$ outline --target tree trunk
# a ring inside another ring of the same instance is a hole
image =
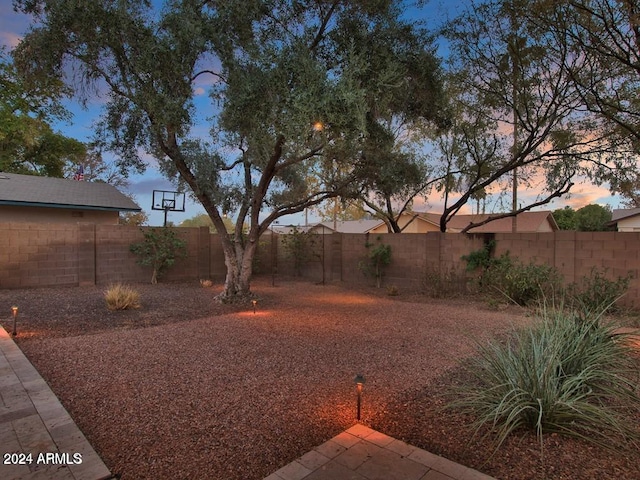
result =
[[[218,295],[217,299],[223,303],[230,303],[241,302],[249,298],[251,294],[250,289],[250,284],[252,273],[253,260],[255,256],[257,244],[257,240],[250,240],[244,247],[239,243],[223,242],[223,248],[227,272],[223,291]]]

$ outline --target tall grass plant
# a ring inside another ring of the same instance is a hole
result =
[[[132,287],[128,285],[120,283],[116,283],[108,286],[104,295],[105,301],[109,310],[119,310],[136,309],[140,308],[140,293]]]
[[[629,406],[637,412],[640,406],[638,398],[638,372],[632,356],[628,336],[616,333],[615,328],[601,321],[602,314],[590,312],[588,316],[583,312],[569,311],[563,306],[542,305],[539,310],[539,320],[531,326],[515,331],[507,342],[492,342],[479,348],[479,355],[469,362],[469,370],[475,379],[474,383],[463,387],[460,398],[451,405],[475,415],[477,432],[484,430],[489,435],[495,435],[497,449],[510,435],[523,430],[536,431],[542,449],[543,434],[554,432],[610,447],[626,445],[640,439],[637,426],[626,420]]]

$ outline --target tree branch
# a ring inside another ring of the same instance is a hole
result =
[[[555,198],[557,198],[567,194],[574,184],[567,178],[561,187],[541,201],[535,202],[525,207],[520,208],[515,211],[496,215],[492,215],[483,221],[479,222],[472,222],[462,229],[460,233],[466,233],[470,230],[486,224],[498,219],[511,217],[519,215],[519,214],[548,203]]]

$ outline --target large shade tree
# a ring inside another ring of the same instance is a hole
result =
[[[31,174],[58,177],[64,176],[64,168],[66,164],[83,158],[86,152],[86,146],[79,141],[54,131],[51,125],[55,120],[64,120],[68,115],[59,102],[63,88],[61,83],[50,80],[32,83],[24,82],[17,74],[15,67],[4,50],[0,50],[0,171],[22,174]]]
[[[440,139],[436,162],[444,179],[440,185],[446,199],[440,227],[445,231],[447,221],[469,201],[493,193],[511,195],[511,207],[508,213],[490,216],[487,221],[506,216],[515,216],[519,213],[547,203],[568,193],[575,182],[582,178],[598,183],[615,181],[627,172],[637,171],[637,164],[626,140],[610,135],[585,104],[585,97],[575,83],[577,73],[587,75],[592,66],[573,44],[559,41],[539,3],[520,0],[488,0],[480,3],[473,3],[445,29],[453,50],[451,87],[459,112],[453,128]],[[539,193],[538,198],[525,200],[517,195],[517,188],[525,185],[534,186]],[[478,225],[470,223],[466,230]]]
[[[597,115],[602,129],[607,131],[610,136],[629,143],[630,150],[640,154],[640,104],[638,100],[640,93],[640,4],[635,0],[574,0],[563,2],[548,0],[537,0],[532,12],[549,27],[555,36],[556,42],[564,44],[574,51],[588,68],[577,69],[571,64],[565,65],[587,109]],[[626,197],[630,206],[635,207],[640,206],[640,176],[634,168],[611,178],[613,189]]]
[[[401,225],[399,221],[401,214],[409,210],[416,198],[427,193],[430,187],[438,181],[432,174],[427,155],[419,149],[424,143],[421,138],[410,138],[415,135],[423,136],[425,132],[420,126],[420,117],[411,120],[408,124],[396,125],[393,120],[368,141],[364,153],[366,160],[362,174],[364,184],[359,196],[365,210],[375,217],[383,220],[389,233],[401,233],[411,222]],[[444,118],[440,122],[443,126],[446,120]]]
[[[437,89],[433,95],[412,95],[415,75],[411,68],[413,57],[432,58],[430,41],[417,27],[402,20],[398,2],[379,0],[237,0],[215,1],[175,0],[165,2],[159,10],[149,1],[16,0],[15,5],[38,21],[16,50],[15,59],[26,78],[66,78],[78,92],[91,96],[93,87],[106,90],[108,100],[103,117],[103,130],[125,167],[141,167],[139,151],[153,152],[167,175],[188,185],[219,231],[225,231],[224,214],[231,211],[237,220],[233,235],[221,236],[227,270],[222,300],[249,294],[252,261],[261,235],[273,221],[339,195],[349,197],[360,189],[359,177],[365,157],[362,153],[372,125],[380,118],[403,111],[419,110],[424,115],[438,118]],[[203,84],[210,85],[212,102],[204,112],[197,108],[196,93]],[[194,130],[209,118],[210,135],[205,139]]]

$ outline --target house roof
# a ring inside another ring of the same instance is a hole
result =
[[[544,222],[548,221],[553,230],[559,230],[551,211],[529,211],[518,214],[517,229],[518,233],[529,233],[538,231]],[[471,223],[477,223],[485,220],[491,216],[488,214],[457,214],[447,222],[447,232],[458,233]],[[512,230],[512,217],[505,217],[471,229],[468,233],[510,233]],[[434,225],[439,228],[441,215],[440,213],[425,212],[407,212],[406,215],[415,215],[420,219]],[[382,223],[378,221],[378,226]]]
[[[630,209],[614,209],[612,212],[612,219],[610,223],[614,224],[618,221],[624,219],[640,215],[640,208],[634,208]]]
[[[522,233],[529,233],[538,232],[540,228],[545,222],[549,222],[553,230],[559,229],[551,211],[528,211],[517,214],[517,232]],[[481,226],[470,229],[468,233],[509,233],[512,231],[513,217],[506,217],[494,220]],[[475,223],[483,221],[491,216],[486,214],[484,215],[455,215],[448,223],[448,228],[456,231],[460,231],[471,223]]]
[[[287,234],[293,233],[294,228],[300,232],[309,232],[318,233],[321,229],[323,233],[331,233],[335,232],[344,233],[365,233],[380,224],[380,220],[372,220],[337,221],[335,230],[333,221],[325,221],[303,226],[305,225],[273,225],[269,228],[276,233]]]
[[[287,225],[271,225],[270,230],[275,233],[282,234],[291,234],[295,231],[302,233],[306,233],[310,231],[314,226]]]
[[[342,233],[365,233],[381,223],[380,219],[373,219],[371,220],[363,220],[341,221],[337,221],[335,231]],[[317,225],[322,225],[327,228],[334,230],[334,221],[325,221],[320,223]]]
[[[138,205],[111,185],[105,183],[80,181],[66,179],[8,173],[0,172],[0,205],[82,209],[89,210],[142,211]]]

